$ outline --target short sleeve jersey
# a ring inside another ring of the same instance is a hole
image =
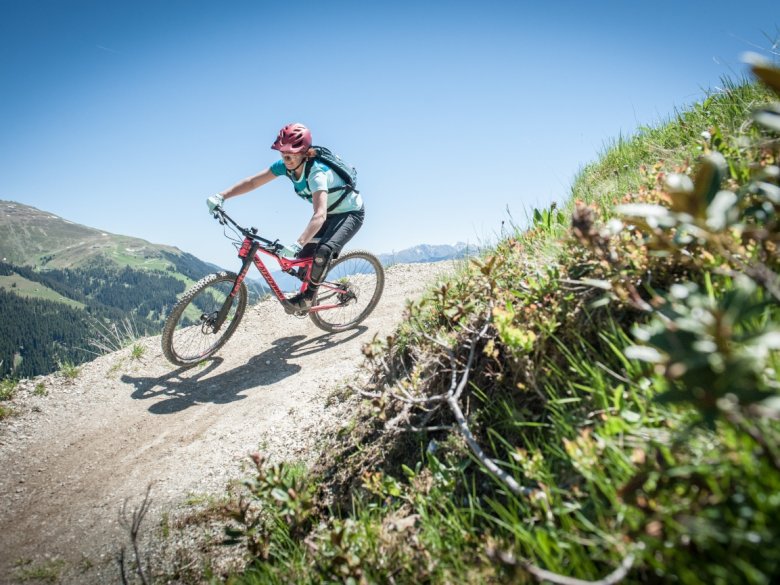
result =
[[[291,179],[296,195],[311,203],[313,193],[322,190],[336,189],[328,194],[328,208],[340,198],[344,191],[338,187],[346,187],[345,183],[338,174],[325,164],[314,160],[307,177],[303,175],[300,180],[295,180],[291,175],[287,175]],[[360,210],[363,206],[363,201],[359,194],[351,190],[338,206],[329,212],[334,214]],[[286,175],[286,167],[281,159],[271,165],[270,170],[276,176]]]

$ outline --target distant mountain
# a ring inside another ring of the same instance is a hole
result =
[[[113,234],[97,229],[77,224],[39,209],[12,201],[0,201],[0,262],[46,269],[92,267],[97,264],[121,267],[129,266],[140,270],[173,269],[184,274],[213,272],[218,267],[204,262],[189,254],[183,252],[176,247],[154,244],[138,238]]]
[[[460,242],[453,246],[451,245],[434,245],[422,244],[409,248],[398,251],[385,254],[378,254],[379,258],[385,266],[396,264],[402,264],[428,262],[435,262],[461,258],[478,253],[479,249],[475,246]]]

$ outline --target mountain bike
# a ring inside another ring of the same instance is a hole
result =
[[[224,235],[233,242],[243,263],[238,273],[222,271],[204,277],[187,290],[174,307],[167,319],[162,334],[162,347],[165,357],[175,365],[184,366],[196,364],[216,353],[231,337],[240,323],[247,307],[248,293],[245,279],[251,265],[255,265],[275,296],[288,314],[303,317],[308,316],[317,327],[332,333],[354,328],[372,312],[381,297],[384,285],[384,271],[380,261],[372,254],[362,250],[346,252],[331,262],[308,311],[300,311],[289,303],[262,259],[261,253],[275,258],[283,271],[301,280],[300,292],[306,291],[313,264],[313,257],[289,259],[280,255],[283,244],[260,237],[256,228],[244,228],[226,214],[220,206],[214,210],[214,216],[224,228]]]

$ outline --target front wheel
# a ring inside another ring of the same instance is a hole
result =
[[[332,333],[352,328],[364,320],[375,308],[382,294],[384,285],[384,271],[380,261],[371,253],[364,251],[351,251],[340,257],[331,264],[318,291],[314,304],[309,313],[310,318],[317,327]]]
[[[235,273],[223,271],[204,277],[189,289],[174,307],[165,324],[162,335],[162,347],[165,357],[175,365],[184,366],[196,364],[212,355],[225,344],[234,332],[243,316],[247,302],[247,286],[242,282],[234,298],[229,298],[237,277]],[[226,318],[217,329],[218,314],[226,302],[230,302]]]

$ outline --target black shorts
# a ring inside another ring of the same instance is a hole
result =
[[[325,245],[330,249],[330,258],[336,258],[347,243],[358,232],[364,221],[365,211],[362,209],[358,211],[329,215],[323,225],[314,236],[314,241],[306,244],[297,256],[302,258],[314,255],[318,247]]]

